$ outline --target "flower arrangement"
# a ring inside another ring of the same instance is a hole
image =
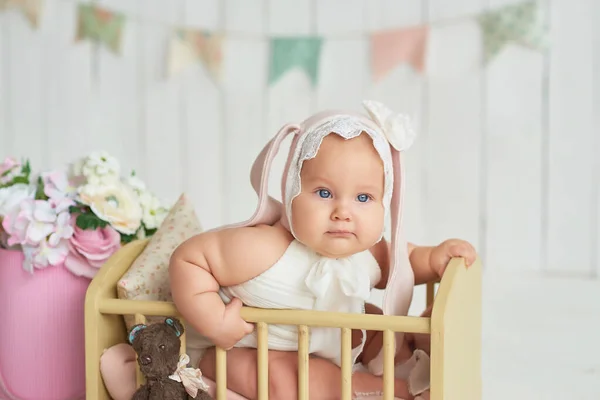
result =
[[[29,272],[53,266],[63,266],[76,275],[92,278],[108,258],[124,244],[136,239],[152,236],[169,211],[154,194],[147,190],[145,183],[132,172],[129,176],[121,177],[119,161],[106,152],[94,152],[67,166],[66,170],[54,170],[32,175],[29,161],[19,162],[13,158],[6,158],[0,165],[0,247],[22,251],[24,255],[23,268]]]

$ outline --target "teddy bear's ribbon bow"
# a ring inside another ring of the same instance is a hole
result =
[[[369,114],[372,120],[381,128],[390,144],[398,151],[407,150],[413,143],[416,135],[411,123],[409,116],[404,114],[394,112],[383,104],[375,101],[365,100],[363,105]]]
[[[184,385],[187,393],[194,398],[197,396],[198,390],[208,391],[208,385],[203,381],[200,369],[187,367],[190,360],[189,356],[186,354],[181,354],[175,373],[169,376],[169,378],[175,381],[180,382]]]

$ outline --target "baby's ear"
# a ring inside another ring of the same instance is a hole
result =
[[[148,326],[144,324],[138,324],[134,326],[133,326],[130,331],[129,334],[128,339],[131,345],[132,343],[132,346],[135,339],[140,332]]]
[[[174,318],[165,318],[165,323],[175,330],[177,337],[180,337],[184,332],[184,328],[182,324],[178,319]]]

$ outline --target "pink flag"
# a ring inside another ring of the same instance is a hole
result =
[[[373,75],[375,80],[379,80],[401,63],[408,63],[414,67],[417,71],[422,72],[424,68],[424,62],[428,32],[428,26],[420,26],[410,28],[374,33],[371,37],[371,62]]]

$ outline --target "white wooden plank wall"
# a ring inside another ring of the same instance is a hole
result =
[[[539,0],[548,12],[551,48],[547,54],[509,45],[488,65],[482,68],[481,37],[476,19],[465,17],[520,0],[473,0],[402,2],[390,0],[97,0],[99,4],[127,14],[121,55],[87,42],[75,42],[76,0],[46,0],[39,29],[33,31],[21,14],[13,11],[0,14],[0,156],[29,156],[35,169],[55,167],[95,149],[105,149],[119,158],[126,170],[135,169],[162,198],[171,202],[184,190],[193,198],[205,229],[244,219],[252,214],[257,200],[249,183],[249,167],[262,146],[285,122],[297,122],[319,109],[331,107],[359,109],[362,98],[376,98],[412,116],[421,136],[407,156],[406,229],[411,240],[420,243],[434,243],[449,237],[463,237],[475,243],[490,269],[536,269],[556,273],[589,276],[600,274],[600,173],[598,127],[600,120],[600,81],[594,73],[600,66],[600,7],[592,0]],[[376,83],[370,76],[369,32],[415,25],[432,21],[427,52],[427,71],[421,75],[404,64]],[[167,43],[174,25],[225,32],[223,79],[217,83],[200,63],[172,78],[166,76]],[[290,71],[275,84],[268,87],[269,36],[320,34],[324,37],[318,83],[314,86],[302,71]],[[280,173],[285,160],[286,143],[276,160],[277,170],[270,178],[270,194],[280,198]]]
[[[482,202],[484,209],[482,214],[486,255],[500,265],[512,263],[516,255],[520,259],[519,265],[539,266],[546,257],[542,257],[546,228],[542,223],[546,219],[544,201],[548,197],[542,193],[545,186],[543,171],[543,136],[549,134],[544,131],[546,102],[543,98],[545,86],[545,55],[540,52],[532,52],[517,46],[510,46],[488,65],[485,75],[484,93],[482,157],[483,183]],[[518,2],[514,0],[489,0],[488,7],[493,8]]]

